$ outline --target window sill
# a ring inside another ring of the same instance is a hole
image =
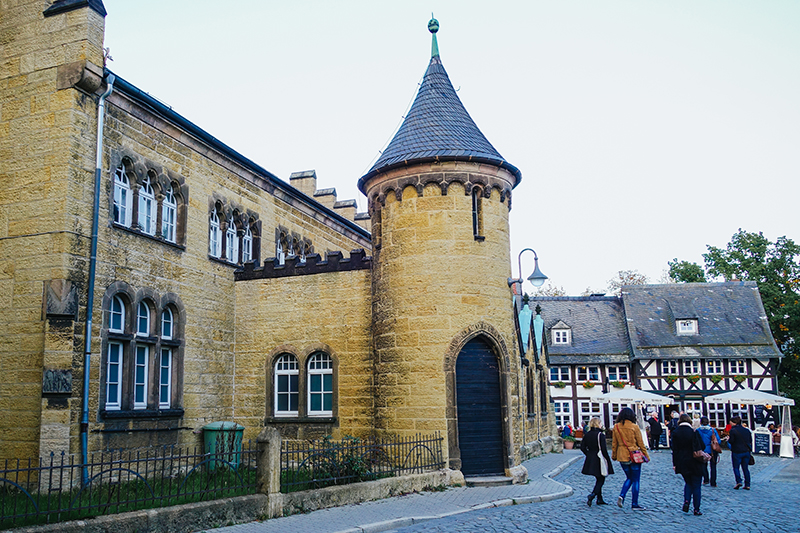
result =
[[[146,409],[138,410],[100,410],[99,414],[100,418],[108,420],[117,419],[158,419],[179,418],[184,415],[184,408],[176,408],[174,409],[168,409],[150,410]]]
[[[278,417],[273,416],[265,418],[265,424],[324,424],[326,425],[337,423],[337,417],[312,417],[308,416],[298,417]]]
[[[134,228],[128,227],[112,221],[111,224],[112,227],[153,241],[176,249],[182,251],[186,250],[186,246],[176,243],[170,242],[159,236],[155,235],[150,235]]]
[[[209,255],[208,254],[208,259],[219,264],[237,269],[241,268],[244,266],[239,264],[230,262],[225,259],[219,258]]]

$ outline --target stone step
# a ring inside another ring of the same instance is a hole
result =
[[[465,477],[465,482],[468,487],[492,487],[510,485],[512,484],[512,478],[503,476],[477,476],[475,477]]]

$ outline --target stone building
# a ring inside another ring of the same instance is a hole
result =
[[[535,373],[524,387],[510,286],[508,211],[522,173],[499,155],[464,110],[441,64],[432,20],[434,48],[423,83],[406,120],[375,166],[357,182],[368,199],[369,213],[357,213],[355,200],[338,201],[334,189],[318,189],[314,171],[295,172],[286,183],[104,66],[103,45],[105,8],[100,0],[22,0],[3,12],[0,75],[0,286],[3,297],[0,404],[5,414],[0,450],[3,457],[34,457],[46,454],[201,442],[197,431],[210,421],[229,420],[243,424],[250,439],[265,425],[276,426],[286,438],[303,439],[331,435],[443,433],[448,464],[471,474],[509,472],[521,461],[535,417],[539,439],[553,434],[552,417],[537,418],[547,397],[526,398],[526,390],[543,390]]]

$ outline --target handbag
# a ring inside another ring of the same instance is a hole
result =
[[[722,453],[722,449],[720,444],[718,440],[717,441],[716,433],[712,431],[711,441],[710,445],[713,453],[720,454]]]
[[[601,435],[602,434],[598,433],[598,450],[597,454],[600,461],[600,471],[602,476],[608,476],[608,464],[602,452],[601,444],[600,443]]]
[[[637,464],[641,464],[647,462],[646,456],[638,449],[631,451],[624,438],[619,430],[617,430],[622,440],[625,447],[628,448],[630,457],[632,462]]]
[[[703,450],[697,450],[693,452],[693,457],[697,460],[704,463],[708,463],[711,459],[711,455],[707,453]]]
[[[750,466],[752,466],[756,463],[755,462],[754,458],[752,454],[750,454],[749,463]]]
[[[699,447],[699,450],[693,450],[693,458],[698,461],[704,463],[708,463],[712,456],[704,451],[704,443],[699,433],[696,430],[693,435],[693,447]]]

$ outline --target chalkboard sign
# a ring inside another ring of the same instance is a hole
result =
[[[669,444],[668,440],[667,431],[666,425],[662,424],[662,432],[659,438],[659,446],[666,448],[669,448]]]
[[[753,432],[753,449],[754,453],[765,454],[772,454],[772,435],[770,431],[765,429],[759,428]]]

